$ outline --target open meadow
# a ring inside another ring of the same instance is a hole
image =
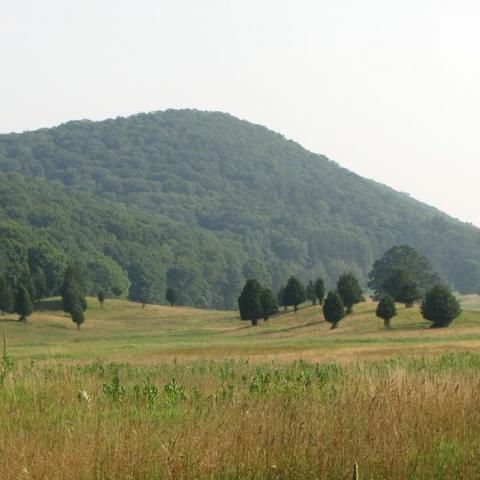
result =
[[[91,298],[85,324],[80,331],[60,309],[59,299],[42,301],[26,326],[11,316],[0,317],[7,344],[0,363],[0,479],[284,479],[351,479],[353,462],[358,462],[360,478],[383,479],[480,478],[480,313],[465,305],[463,314],[449,328],[432,330],[416,308],[400,308],[391,330],[385,330],[369,302],[356,306],[355,312],[332,331],[321,316],[321,307],[303,307],[297,314],[286,311],[255,327],[239,320],[236,312],[207,311],[180,307],[150,306],[108,299],[103,308]]]

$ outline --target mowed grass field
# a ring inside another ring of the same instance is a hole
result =
[[[368,302],[356,306],[353,314],[342,320],[338,329],[330,331],[330,325],[324,321],[320,306],[303,306],[296,315],[293,311],[284,312],[255,327],[239,319],[238,312],[201,310],[191,308],[147,305],[144,309],[137,303],[108,299],[102,309],[95,299],[89,298],[85,324],[77,331],[69,316],[62,312],[60,299],[44,300],[38,304],[27,325],[19,323],[16,316],[0,316],[0,330],[5,331],[10,354],[18,359],[33,360],[89,361],[97,359],[148,364],[154,362],[176,360],[180,362],[202,359],[240,358],[255,361],[272,361],[282,362],[300,359],[316,362],[374,359],[395,355],[422,355],[460,351],[480,351],[480,311],[474,310],[480,301],[480,297],[466,297],[463,314],[447,329],[431,330],[429,322],[423,320],[418,307],[407,309],[398,305],[398,316],[392,320],[393,329],[386,331],[382,321],[375,316],[375,304]]]
[[[431,330],[416,308],[400,309],[390,331],[375,316],[373,303],[363,303],[333,331],[322,319],[320,307],[304,307],[297,313],[285,312],[256,327],[239,320],[236,312],[215,312],[176,307],[147,306],[109,299],[103,308],[90,298],[87,320],[80,331],[60,310],[58,298],[41,302],[27,325],[19,324],[14,317],[1,317],[0,327],[5,333],[7,346],[0,358],[0,478],[42,480],[245,479],[278,480],[351,479],[353,464],[358,463],[360,479],[480,479],[480,312],[467,309],[449,329]]]

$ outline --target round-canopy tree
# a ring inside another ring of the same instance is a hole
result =
[[[269,288],[263,286],[260,297],[262,308],[262,314],[264,321],[267,321],[270,316],[276,314],[278,311],[278,304],[274,294]]]
[[[355,276],[351,273],[343,273],[339,278],[337,284],[337,293],[341,298],[346,309],[346,315],[352,313],[352,309],[355,304],[359,303],[365,299],[362,294],[362,290],[358,281]]]
[[[416,301],[420,299],[421,297],[417,282],[411,276],[408,272],[403,269],[394,269],[386,280],[383,287],[385,293],[389,295],[397,302],[404,303],[406,307],[412,307]]]
[[[432,328],[445,327],[449,326],[452,321],[460,315],[461,311],[459,302],[449,288],[442,284],[438,284],[428,291],[422,303],[421,310],[423,317],[432,322]]]
[[[19,321],[26,322],[28,317],[33,313],[33,306],[30,295],[28,291],[24,286],[20,286],[17,292],[15,301],[14,312],[20,316]]]
[[[372,270],[369,274],[369,279],[368,286],[373,292],[373,299],[378,301],[385,291],[384,286],[387,280],[395,270],[404,270],[412,278],[417,282],[418,289],[421,297],[425,295],[426,291],[431,288],[436,284],[440,282],[440,277],[432,268],[430,262],[413,248],[407,245],[393,246],[383,257],[375,262]]]
[[[289,279],[285,288],[284,297],[284,304],[288,306],[294,306],[294,311],[297,312],[299,305],[304,302],[306,298],[305,289],[304,285],[295,277],[291,276]]]
[[[249,279],[246,283],[238,300],[238,302],[241,320],[250,320],[253,326],[257,325],[258,319],[263,317],[262,296],[263,287],[260,284],[256,279]]]
[[[102,290],[100,290],[97,296],[97,298],[100,303],[103,309],[103,306],[106,296],[105,297],[105,292]]]
[[[338,293],[334,291],[329,291],[323,305],[323,312],[325,320],[331,324],[333,329],[337,328],[339,321],[344,318],[345,314],[345,310],[343,302],[341,298]]]
[[[377,307],[376,312],[376,316],[384,320],[384,324],[386,328],[390,328],[391,326],[390,322],[393,317],[397,315],[395,304],[391,296],[385,293],[381,298]]]

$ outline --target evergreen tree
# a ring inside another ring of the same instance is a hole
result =
[[[316,296],[318,299],[320,305],[323,305],[324,300],[325,296],[325,287],[324,282],[322,278],[318,278],[315,282],[314,287]]]
[[[432,321],[432,328],[445,327],[449,326],[451,322],[461,314],[461,310],[459,302],[449,288],[442,284],[438,284],[428,291],[422,303],[421,310],[423,317],[427,320]]]
[[[412,307],[416,301],[420,299],[421,297],[417,282],[413,279],[409,273],[402,269],[395,269],[386,280],[383,287],[384,292],[388,294],[397,302],[404,303],[406,307]]]
[[[381,298],[378,304],[376,311],[376,316],[384,320],[384,324],[386,328],[390,328],[391,326],[390,322],[393,317],[397,315],[395,303],[392,298],[389,294],[384,294]]]
[[[82,323],[83,324],[85,320],[85,318],[83,310],[80,305],[76,304],[73,308],[70,314],[71,314],[72,321],[77,325],[77,329],[79,330]]]
[[[33,313],[33,306],[30,295],[28,291],[24,286],[20,286],[17,291],[17,293],[15,301],[14,312],[20,316],[19,320],[25,322],[26,322],[28,317]]]
[[[103,309],[103,305],[106,298],[105,292],[102,290],[100,290],[97,296],[97,298],[100,303]]]
[[[14,299],[12,291],[8,282],[4,279],[0,277],[0,311],[4,313],[12,313],[14,308]]]
[[[176,304],[177,300],[176,290],[175,289],[171,287],[167,287],[165,295],[166,297],[167,302],[171,305],[169,306],[173,306]]]
[[[337,328],[338,324],[345,316],[345,308],[342,300],[339,294],[335,291],[329,291],[323,305],[323,312],[325,320],[331,324],[333,329]]]
[[[292,275],[289,279],[285,288],[284,297],[284,304],[290,306],[294,306],[294,311],[297,312],[299,305],[304,302],[306,298],[305,289],[304,285],[295,277]]]
[[[264,313],[262,302],[262,294],[263,288],[256,279],[249,279],[246,283],[238,300],[240,315],[242,320],[250,320],[253,326],[257,325],[258,318],[262,318]]]
[[[72,264],[65,270],[64,279],[61,289],[64,312],[71,314],[74,310],[79,309],[85,311],[87,307],[85,296],[86,292],[85,283],[82,271],[78,264]]]
[[[306,298],[312,302],[312,305],[316,305],[317,301],[317,296],[315,291],[315,287],[313,281],[310,280],[306,287]]]
[[[262,308],[262,314],[264,321],[267,321],[270,316],[276,314],[278,311],[278,304],[274,294],[269,288],[263,286],[261,293],[261,297],[260,297]]]
[[[337,293],[341,298],[346,309],[346,315],[352,313],[353,304],[354,305],[365,300],[362,294],[362,290],[356,277],[351,273],[343,273],[339,278],[337,282]]]

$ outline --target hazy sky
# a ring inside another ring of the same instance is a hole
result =
[[[184,107],[224,111],[283,133],[311,150],[326,155],[354,171],[408,193],[463,220],[480,225],[480,1],[405,0],[287,0],[0,0],[0,132],[20,131],[54,125],[72,119],[101,119],[145,111]]]

